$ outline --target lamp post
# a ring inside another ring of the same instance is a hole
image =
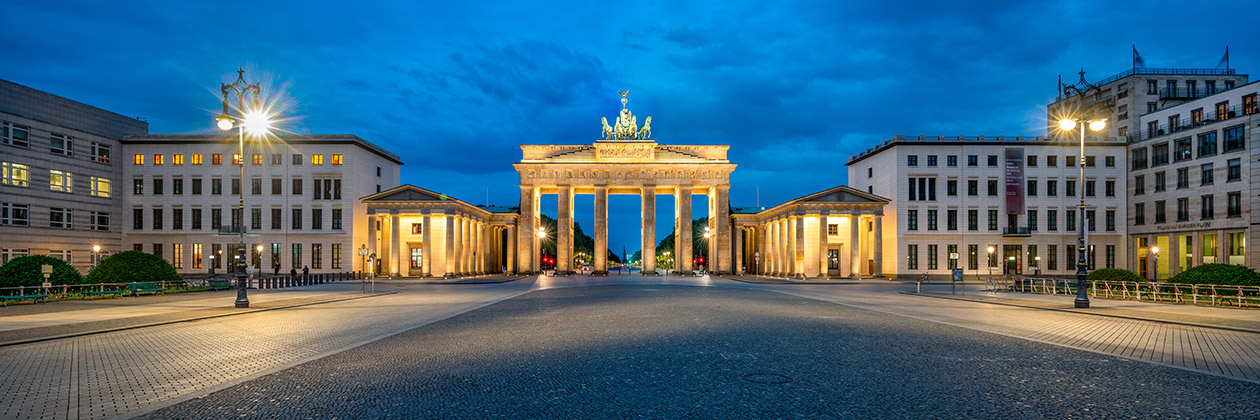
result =
[[[1152,254],[1153,258],[1153,266],[1151,270],[1151,277],[1152,281],[1158,281],[1158,268],[1159,246],[1153,246],[1150,250]]]
[[[235,308],[249,308],[249,302],[247,294],[247,274],[245,270],[245,261],[246,249],[244,239],[244,191],[245,187],[244,170],[245,161],[244,146],[245,131],[250,131],[251,136],[264,136],[270,127],[270,118],[259,106],[260,89],[258,84],[248,84],[243,77],[244,69],[238,69],[238,79],[230,84],[222,84],[222,114],[217,119],[217,127],[223,131],[231,130],[235,125],[238,129],[238,165],[239,171],[238,208],[241,226],[233,226],[238,236],[238,249],[236,259],[237,297],[235,301]],[[229,93],[234,93],[237,100],[238,116],[229,116]],[[246,98],[251,95],[250,100],[247,107]]]
[[[986,249],[988,255],[986,261],[986,267],[992,276],[993,264],[993,255],[996,250],[995,247],[990,245]]]
[[[1039,275],[1040,270],[1041,268],[1040,264],[1041,260],[1041,256],[1037,256],[1035,257],[1034,258],[1035,262],[1034,269],[1034,275]]]
[[[547,231],[545,227],[539,227],[537,230],[536,235],[540,242],[547,237]],[[541,243],[538,247],[539,251],[539,271],[545,271],[544,258],[542,254],[542,248]]]
[[[1087,266],[1086,257],[1086,230],[1085,177],[1084,171],[1086,163],[1085,150],[1085,129],[1087,125],[1090,130],[1097,132],[1106,128],[1106,119],[1086,120],[1063,119],[1059,121],[1061,131],[1069,131],[1076,129],[1080,132],[1079,175],[1078,182],[1080,186],[1078,217],[1079,226],[1078,241],[1077,282],[1077,295],[1074,301],[1074,308],[1089,308],[1090,304],[1086,289]]]
[[[93,253],[93,262],[92,266],[95,267],[99,262],[99,253],[101,248],[99,245],[95,245],[92,247]]]

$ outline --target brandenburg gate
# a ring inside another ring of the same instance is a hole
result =
[[[550,239],[550,233],[540,229],[540,197],[545,194],[557,194],[556,273],[568,273],[573,269],[574,195],[594,194],[593,274],[607,274],[608,219],[608,195],[613,194],[635,194],[641,197],[641,250],[643,274],[655,274],[656,222],[656,196],[661,193],[675,196],[675,260],[678,271],[689,272],[692,268],[692,195],[703,194],[708,197],[709,229],[714,233],[707,258],[714,272],[730,273],[734,266],[730,258],[732,246],[729,198],[729,177],[737,165],[727,160],[727,145],[661,145],[651,140],[651,116],[639,127],[636,117],[626,108],[628,92],[621,92],[623,108],[613,125],[603,120],[603,139],[589,145],[522,145],[523,160],[513,165],[520,175],[520,216],[517,234],[517,272],[537,272],[541,269],[539,256],[541,241]]]

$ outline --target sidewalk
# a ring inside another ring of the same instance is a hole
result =
[[[226,316],[373,296],[391,292],[379,291],[375,294],[361,294],[358,282],[342,282],[282,289],[249,290],[250,309],[235,309],[236,290],[174,294],[158,296],[128,297],[82,301],[62,301],[43,304],[9,307],[0,309],[19,309],[20,313],[5,316],[6,311],[0,310],[0,346],[5,346],[49,339],[192,320]]]
[[[788,278],[745,274],[747,275],[722,275],[721,278],[747,283],[758,284],[782,284],[789,285],[793,284],[812,285],[831,285],[879,283],[899,283],[905,281],[891,280],[881,277],[854,279],[846,277],[826,278]]]
[[[922,285],[922,296],[963,300],[988,303],[1122,318],[1260,333],[1260,310],[1253,309],[1115,299],[1090,297],[1090,308],[1078,309],[1074,307],[1074,295],[1059,294],[1055,295],[1014,292],[992,292],[982,291],[982,285],[968,283],[965,294],[951,294],[950,283],[926,284]]]

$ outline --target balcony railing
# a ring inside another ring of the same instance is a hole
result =
[[[1031,236],[1032,232],[1027,226],[1023,227],[1013,226],[1006,226],[1003,231],[1003,236],[1010,237],[1024,237]]]
[[[1219,113],[1214,109],[1210,112],[1205,112],[1202,120],[1198,121],[1193,121],[1190,115],[1185,115],[1186,119],[1179,118],[1179,122],[1174,127],[1166,123],[1157,125],[1153,133],[1149,126],[1143,128],[1140,139],[1144,140],[1161,136],[1169,135],[1222,121],[1226,121],[1240,116],[1247,115],[1242,105],[1230,106],[1224,113]]]
[[[246,233],[246,229],[242,226],[236,226],[227,225],[221,226],[218,230],[218,235],[238,235]]]
[[[1159,96],[1161,100],[1182,100],[1202,98],[1208,96],[1208,89],[1190,88],[1175,88],[1173,89],[1161,89],[1159,92]]]

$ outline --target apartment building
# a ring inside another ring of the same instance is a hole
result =
[[[1087,261],[1090,268],[1126,267],[1125,220],[1129,217],[1126,205],[1126,142],[1090,133],[1085,146],[1085,180],[1081,185],[1078,165],[1080,153],[1080,141],[1055,141],[1040,137],[924,137],[897,136],[850,158],[847,164],[850,187],[891,199],[882,216],[882,275],[890,277],[912,278],[925,273],[934,278],[946,278],[954,268],[962,268],[965,276],[994,274],[1067,276],[1076,272],[1080,194],[1083,188],[1087,209],[1083,223],[1088,229]]]
[[[1260,255],[1255,250],[1248,253],[1247,242],[1256,240],[1252,225],[1260,222],[1260,215],[1252,212],[1260,199],[1254,192],[1254,185],[1260,185],[1260,171],[1251,171],[1251,163],[1259,159],[1257,130],[1260,126],[1260,106],[1257,102],[1260,83],[1249,83],[1140,116],[1141,131],[1132,135],[1130,145],[1129,204],[1132,209],[1128,222],[1130,255],[1134,257],[1133,266],[1145,278],[1166,278],[1197,265],[1209,263],[1243,264],[1255,268]]]
[[[122,216],[123,200],[119,193],[123,170],[119,139],[128,135],[148,134],[148,122],[121,115],[4,80],[0,81],[0,226],[0,265],[16,257],[31,255],[48,255],[65,260],[84,273],[92,266],[94,256],[107,255],[122,249]],[[93,252],[93,246],[101,247],[99,254]]]
[[[367,208],[359,199],[399,185],[401,160],[394,154],[354,135],[281,135],[259,143],[247,138],[244,156],[240,156],[236,134],[215,135],[141,135],[124,137],[121,182],[124,217],[119,218],[124,247],[163,256],[182,274],[222,272],[231,268],[231,259],[236,256],[242,230],[250,255],[249,265],[268,271],[310,268],[311,273],[361,270],[357,249],[368,242],[369,230]],[[238,208],[239,194],[244,192],[244,213]],[[244,163],[244,180],[240,176],[238,163]]]

